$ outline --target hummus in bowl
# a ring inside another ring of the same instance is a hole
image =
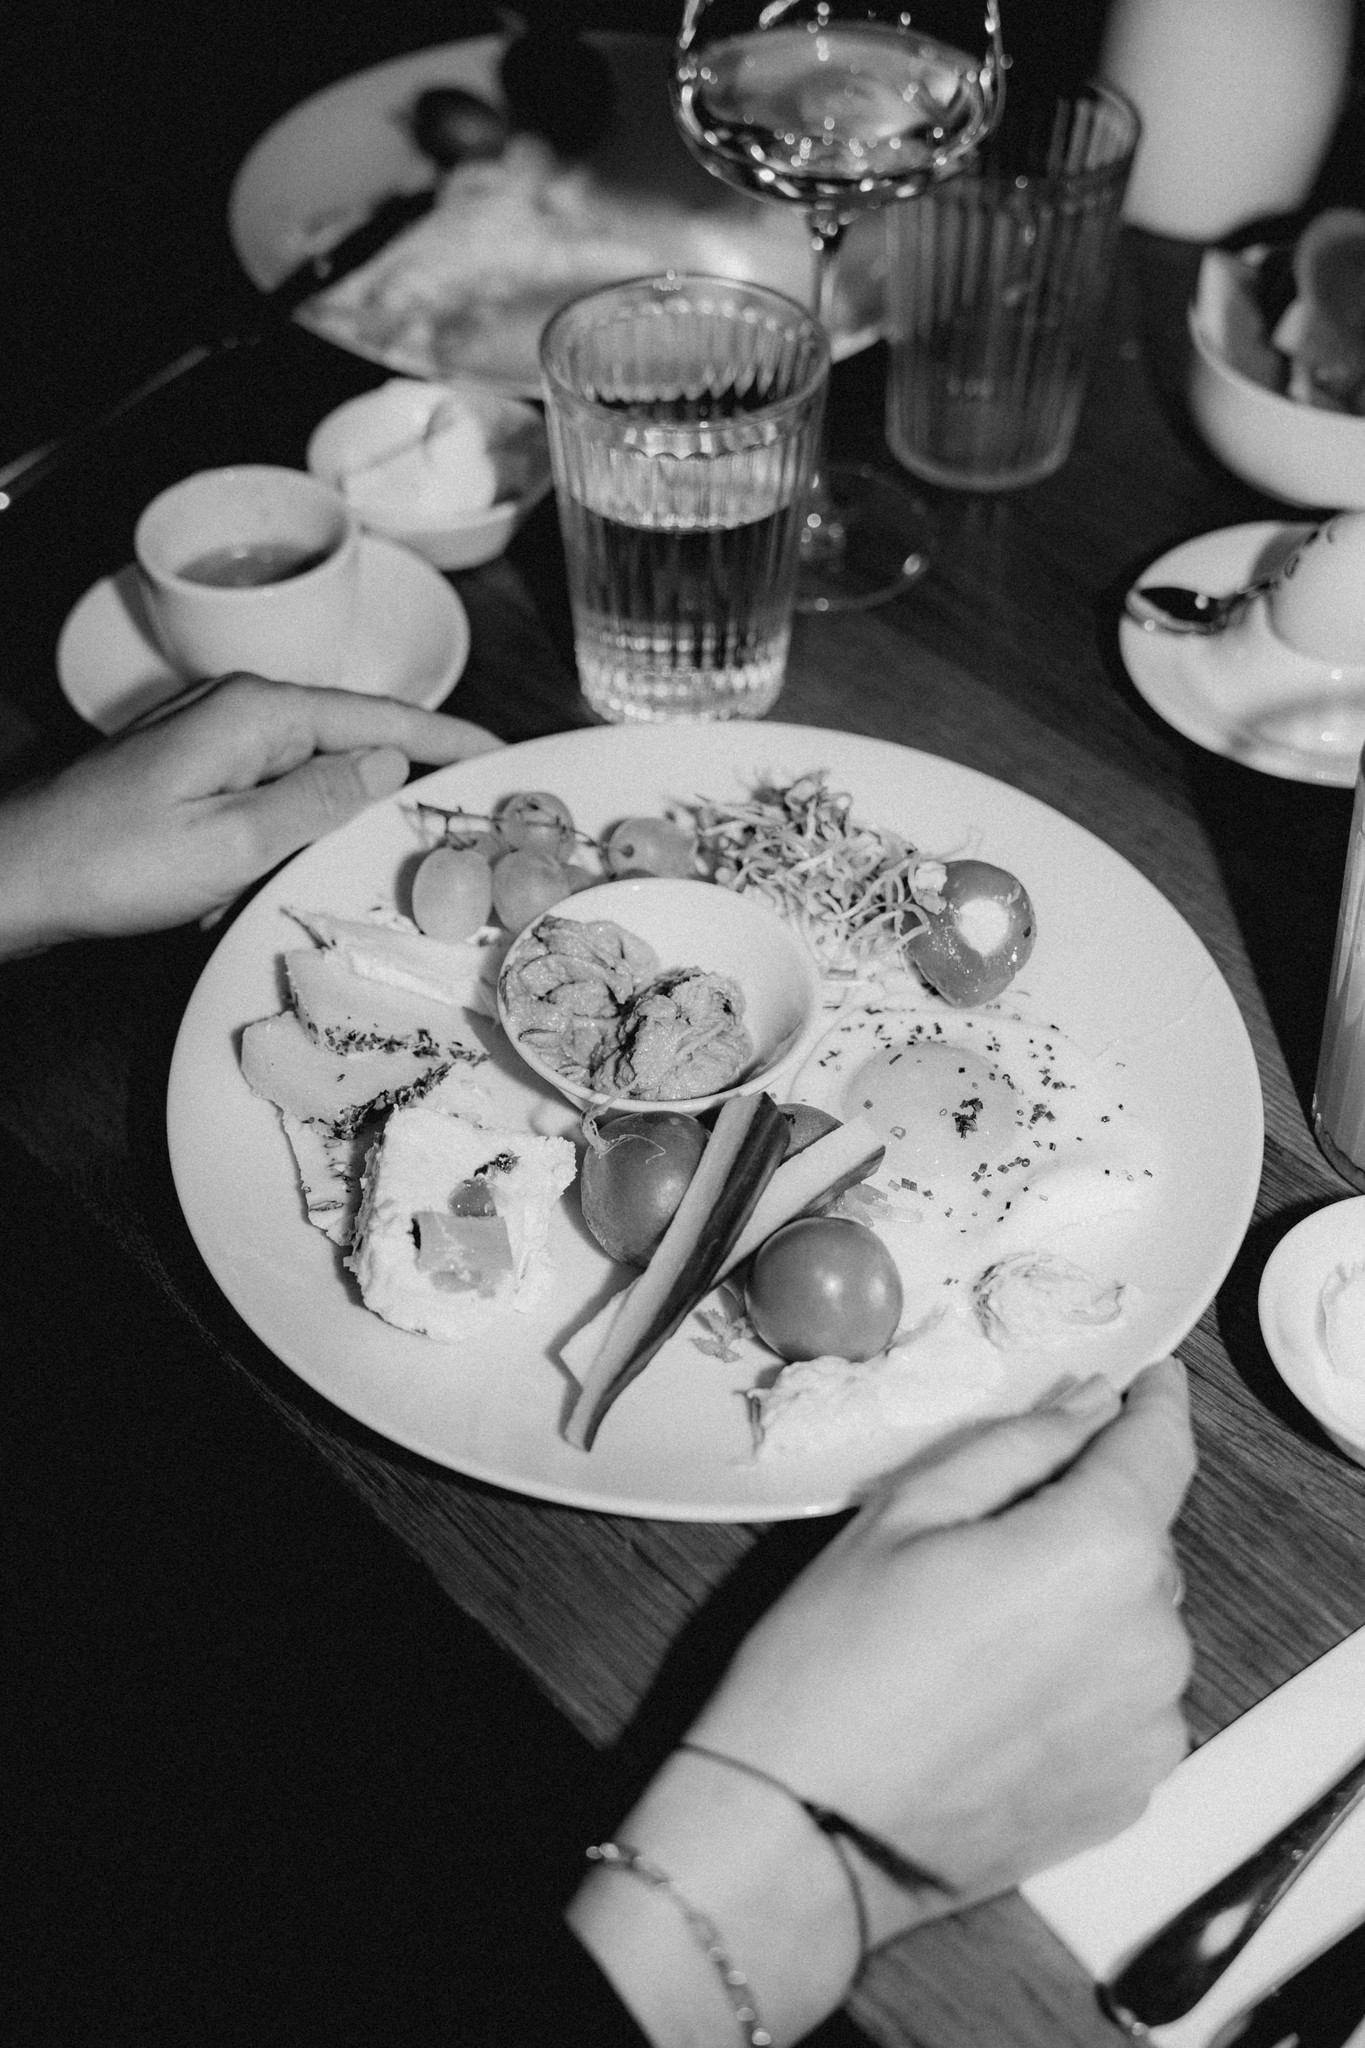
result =
[[[642,878],[614,881],[582,891],[543,914],[520,934],[508,952],[498,984],[499,1019],[521,1059],[579,1107],[651,1103],[697,1115],[735,1093],[774,1089],[794,1072],[820,1025],[820,982],[814,959],[800,936],[764,904],[703,881]]]

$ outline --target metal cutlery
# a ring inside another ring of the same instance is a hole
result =
[[[1175,2020],[1193,2008],[1208,1992],[1333,1833],[1365,1796],[1365,1758],[1363,1754],[1316,1800],[1259,1849],[1174,1916],[1099,1993],[1104,2009],[1135,2039],[1143,2039],[1149,2027]]]
[[[1127,592],[1123,606],[1128,616],[1145,627],[1180,634],[1207,635],[1217,633],[1239,620],[1250,603],[1269,588],[1273,578],[1264,577],[1236,591],[1219,596],[1179,586],[1136,585]]]

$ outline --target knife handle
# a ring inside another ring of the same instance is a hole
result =
[[[36,485],[85,454],[91,453],[102,436],[142,403],[232,343],[226,340],[216,344],[198,342],[105,410],[87,418],[55,440],[36,451],[30,460],[9,466],[0,482],[0,515],[6,511]]]
[[[406,227],[431,209],[438,193],[432,185],[417,190],[391,194],[379,201],[362,223],[331,246],[306,259],[275,286],[263,292],[249,290],[235,295],[229,304],[205,312],[202,338],[111,406],[83,420],[54,441],[0,473],[0,516],[50,475],[91,451],[106,432],[150,397],[212,357],[263,338],[285,322],[308,299],[372,257]]]
[[[1363,1755],[1323,1794],[1262,1847],[1178,1913],[1147,1942],[1112,1981],[1099,1989],[1105,2011],[1132,2035],[1140,2039],[1147,2027],[1175,2020],[1196,2006],[1243,1948],[1310,1861],[1365,1795],[1365,1759]]]

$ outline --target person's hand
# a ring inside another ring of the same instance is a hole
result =
[[[1179,1702],[1191,1668],[1168,1532],[1194,1468],[1183,1370],[1170,1359],[1140,1375],[1122,1408],[1103,1382],[1089,1382],[1072,1401],[977,1430],[887,1481],[747,1636],[688,1738],[777,1778],[805,1799],[837,1810],[929,1875],[924,1886],[906,1891],[848,1848],[875,1944],[921,1921],[999,1892],[1132,1822],[1187,1746]],[[684,1750],[670,1758],[620,1830],[714,1920],[754,1984],[759,2008],[778,2041],[795,2040],[838,2002],[855,1958],[851,1900],[835,1852],[785,1793]],[[669,1919],[669,1906],[619,1874],[590,1877],[570,1909],[570,1922],[660,2044],[702,2039],[725,2008]]]
[[[480,726],[382,698],[237,675],[195,692],[182,707],[154,715],[53,778],[0,804],[0,957],[74,937],[109,936],[162,928],[215,913],[280,861],[404,784],[411,761],[442,765],[488,751],[501,743]]]
[[[886,1484],[755,1627],[691,1733],[706,1746],[756,1763],[885,1839],[940,1882],[936,1904],[876,1886],[884,1936],[904,1922],[997,1893],[1132,1822],[1187,1747],[1179,1700],[1190,1675],[1190,1646],[1173,1597],[1179,1585],[1168,1536],[1194,1468],[1183,1369],[1169,1359],[1136,1380],[1120,1415],[1100,1429],[1060,1477],[1050,1478],[1070,1430],[1086,1424],[1085,1410],[1030,1414],[979,1433],[935,1461]]]

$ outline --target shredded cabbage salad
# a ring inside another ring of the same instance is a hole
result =
[[[756,891],[799,926],[826,974],[856,975],[900,952],[903,942],[927,924],[923,908],[936,909],[943,869],[902,837],[853,820],[851,795],[829,789],[827,771],[813,771],[784,786],[759,784],[748,799],[730,804],[699,798],[692,812],[700,853],[713,881],[737,891]]]

